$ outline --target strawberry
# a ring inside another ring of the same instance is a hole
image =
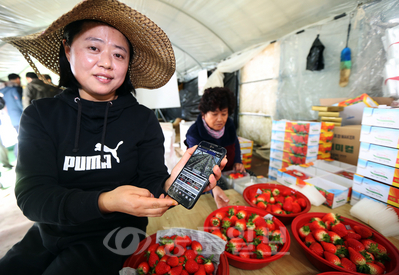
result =
[[[318,217],[313,217],[312,219],[311,217],[310,223],[311,223],[316,220],[317,221],[322,221],[322,219]]]
[[[199,267],[198,263],[194,260],[192,259],[188,259],[185,265],[185,270],[189,273],[194,273],[198,271]]]
[[[369,273],[367,274],[383,274],[384,270],[385,269],[381,268],[382,267],[374,263],[366,263],[366,264],[369,268]]]
[[[183,270],[183,266],[181,265],[177,266],[172,268],[171,269],[168,273],[168,275],[181,275]]]
[[[337,250],[336,246],[335,245],[331,243],[327,243],[323,241],[319,243],[322,245],[322,246],[324,250],[325,251],[329,252],[333,254],[336,254]]]
[[[334,221],[339,221],[339,222],[343,221],[343,220],[340,215],[333,213],[330,212],[323,216],[322,220],[323,222],[330,221],[332,223],[336,222]]]
[[[228,209],[228,216],[230,216],[230,217],[235,215],[237,213],[237,209],[236,209],[232,207]]]
[[[271,249],[272,256],[273,255],[274,255],[278,252],[279,246],[278,244],[272,244],[270,243],[268,244]]]
[[[360,242],[354,239],[350,239],[352,238],[346,240],[347,246],[351,247],[352,248],[356,251],[361,253],[361,252],[365,251],[365,249],[364,245]]]
[[[195,259],[197,255],[197,253],[193,250],[186,250],[185,254],[184,255],[187,260],[190,259]]]
[[[258,201],[256,204],[257,207],[261,209],[266,209],[267,207],[267,203],[263,201]]]
[[[330,242],[334,244],[343,244],[344,242],[337,233],[336,233],[332,231],[329,231],[327,232],[330,237]]]
[[[347,248],[343,245],[336,245],[337,250],[335,254],[339,257],[341,258],[348,257],[349,255]]]
[[[184,269],[183,269],[180,274],[181,275],[189,275],[189,273]]]
[[[235,238],[239,236],[240,236],[241,232],[237,229],[233,227],[228,227],[230,228],[227,228],[226,232],[226,236],[230,239]]]
[[[248,230],[243,233],[243,239],[244,239],[246,243],[250,243],[253,242],[254,238],[255,238],[256,234],[254,230]]]
[[[210,224],[213,226],[217,226],[217,227],[221,225],[221,224],[220,220],[216,217],[212,217],[210,220]]]
[[[319,243],[315,242],[313,243],[309,246],[309,248],[310,250],[317,255],[321,257],[323,257],[323,253],[324,251],[322,247]]]
[[[292,204],[292,200],[286,200],[283,205],[283,209],[286,211],[292,212],[293,208]]]
[[[153,267],[158,263],[160,258],[159,257],[156,253],[157,252],[151,252],[149,256],[148,263],[150,267]]]
[[[238,220],[237,220],[235,224],[235,228],[240,231],[245,231],[246,229],[246,220],[244,219],[240,219]]]
[[[375,260],[375,259],[374,255],[369,252],[365,251],[367,252],[361,253],[365,258],[367,263],[368,262],[374,262]]]
[[[373,263],[381,267],[383,271],[383,273],[384,273],[386,269],[384,264],[378,261],[376,261]]]
[[[360,238],[366,239],[371,238],[373,235],[372,231],[368,228],[363,226],[354,225],[356,226],[353,226],[354,231],[362,237]]]
[[[324,222],[327,230],[330,231],[331,231],[331,227],[332,223],[333,222],[328,221]]]
[[[275,197],[276,202],[283,204],[284,204],[285,200],[286,199],[282,196],[279,196]],[[292,198],[290,196],[289,198],[291,199],[291,203],[292,202]]]
[[[314,235],[310,234],[306,236],[305,239],[305,244],[309,247],[311,244],[316,242],[316,241],[313,236]]]
[[[227,238],[219,229],[214,231],[213,230],[212,234],[219,237],[220,238],[226,241],[227,239]]]
[[[195,261],[199,264],[204,264],[205,260],[205,257],[202,255],[197,255],[195,259]]]
[[[164,249],[166,254],[170,255],[172,252],[175,246],[174,240],[170,239],[166,240],[164,240]]]
[[[346,240],[350,238],[360,241],[361,239],[361,235],[360,235],[356,233],[354,233],[348,232],[348,234],[343,238]]]
[[[165,248],[165,246],[161,245],[156,249],[155,253],[156,251],[156,254],[160,257],[158,258],[162,258],[166,253]]]
[[[221,225],[223,228],[227,228],[231,226],[231,219],[228,217],[224,217],[221,221]]]
[[[273,220],[269,219],[268,220],[267,218],[265,227],[270,231],[276,230],[275,229],[275,224]]]
[[[214,216],[220,220],[222,220],[227,214],[226,212],[222,211],[218,211]]]
[[[160,262],[156,265],[155,270],[156,274],[161,275],[168,273],[171,269],[171,267],[164,262]]]
[[[232,238],[227,244],[227,249],[225,250],[233,254],[237,254],[242,248],[244,244],[244,243],[243,239],[239,238]]]
[[[312,233],[316,241],[321,242],[321,241],[330,242],[330,237],[326,231],[322,229],[319,229],[312,231]]]
[[[166,262],[169,266],[174,267],[179,265],[179,261],[178,257],[174,256],[170,256],[167,260]]]
[[[324,258],[329,262],[335,265],[341,266],[341,261],[339,257],[332,253],[327,251],[324,251]]]
[[[270,242],[279,244],[283,244],[285,243],[285,239],[283,234],[282,233],[279,229],[277,229],[270,232],[269,237]]]
[[[159,243],[155,243],[155,244],[150,245],[145,254],[148,258],[151,252],[155,252],[156,250],[160,245]]]
[[[185,248],[188,246],[188,240],[183,236],[176,236],[175,241],[174,239],[175,245],[175,246],[179,246]]]
[[[246,229],[249,230],[253,230],[257,227],[256,226],[252,221],[248,221],[246,224]]]
[[[201,254],[203,249],[202,245],[197,241],[192,241],[191,246],[192,250],[196,252],[197,254]]]
[[[302,211],[301,207],[300,206],[297,202],[293,202],[292,205],[293,209],[292,210],[293,213],[298,213]]]
[[[309,228],[309,226],[305,226],[307,225],[303,226],[299,229],[298,233],[301,238],[303,239],[307,238],[305,237],[311,233],[311,232]]]
[[[206,275],[205,269],[203,265],[199,265],[199,269],[193,274],[195,275]]]
[[[260,236],[256,236],[253,241],[254,244],[257,245],[261,243],[268,244],[269,242],[269,238],[267,236],[259,235]]]
[[[268,212],[272,212],[272,204],[267,204],[266,212],[267,211]]]
[[[138,274],[140,275],[147,274],[149,272],[150,268],[148,263],[147,262],[143,262],[139,264],[136,270],[137,270]]]
[[[210,257],[210,258],[205,260],[204,263],[204,268],[206,273],[209,274],[213,274],[213,273],[215,269],[215,267],[211,260],[212,260],[213,256],[212,254]]]
[[[238,218],[239,219],[246,219],[248,215],[247,211],[243,210],[239,210],[236,215]]]
[[[233,215],[234,216],[230,216],[230,221],[231,225],[229,226],[234,226],[237,220],[238,220],[237,216]]]
[[[258,226],[260,227],[256,227],[255,230],[256,235],[260,236],[259,235],[267,236],[268,234],[268,230],[267,228],[263,226]]]
[[[167,262],[167,261],[169,257],[167,254],[163,256],[160,260],[160,261]]]
[[[315,220],[310,223],[309,227],[312,232],[318,229],[326,229],[326,226],[324,222],[323,221]]]
[[[259,259],[263,259],[271,256],[271,249],[269,245],[261,243],[262,244],[257,245],[255,251],[256,257]]]
[[[335,232],[342,238],[348,234],[348,232],[344,224],[343,224],[339,222],[338,224],[338,221],[336,221],[332,224],[331,229],[331,230]]]
[[[349,257],[352,262],[357,266],[362,266],[366,264],[366,260],[365,259],[359,252],[355,251],[352,247],[348,247]]]
[[[278,204],[274,204],[276,205],[272,205],[271,210],[272,208],[272,213],[278,214],[282,214],[282,210],[280,205]]]
[[[356,272],[356,266],[352,261],[347,258],[341,258],[341,264],[343,268],[349,271]]]
[[[259,201],[266,202],[270,202],[270,193],[263,193],[265,194],[260,194],[257,198],[258,203]]]
[[[279,189],[275,188],[272,190],[272,195],[275,197],[279,195],[280,193]]]
[[[370,244],[369,248],[367,251],[373,254],[378,260],[383,262],[388,261],[390,261],[390,259],[387,253],[387,251],[385,247],[380,244],[376,243],[374,244]]]
[[[301,207],[302,209],[306,208],[306,203],[305,199],[301,198],[298,198],[297,203],[298,201],[298,203]]]
[[[274,197],[270,197],[269,202],[269,203],[274,204],[276,203],[276,201]]]
[[[178,259],[179,259],[179,263],[178,266],[183,266],[185,264],[186,260],[187,260],[185,256],[179,256]]]

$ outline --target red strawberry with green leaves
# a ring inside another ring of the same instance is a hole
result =
[[[271,256],[271,249],[269,245],[267,244],[262,243],[258,245],[257,244],[255,251],[254,251],[256,255],[257,259],[263,259]]]
[[[155,244],[150,245],[145,254],[146,257],[148,258],[151,252],[156,252],[156,250],[160,245],[159,243],[155,243]]]
[[[220,220],[216,217],[212,217],[210,220],[210,224],[213,226],[216,226],[217,227],[221,225],[221,224]]]
[[[247,221],[246,225],[246,229],[249,230],[253,230],[257,227],[256,226],[252,221]]]
[[[292,213],[298,213],[302,211],[301,207],[300,206],[297,202],[294,201],[292,204]]]
[[[197,255],[195,259],[195,261],[199,264],[204,264],[204,263],[206,259],[203,255]]]
[[[343,238],[346,240],[350,238],[360,241],[361,240],[361,236],[359,234],[355,233],[348,232],[348,234]]]
[[[366,264],[366,260],[359,252],[355,251],[352,247],[348,247],[349,257],[352,262],[357,266],[364,266]]]
[[[341,244],[341,246],[344,242],[338,234],[332,231],[327,231],[327,232],[330,237],[330,242],[337,245],[337,244]]]
[[[232,238],[236,238],[241,235],[241,232],[237,229],[233,227],[229,227],[228,229],[227,227],[226,234],[227,238],[232,239]]]
[[[239,210],[236,215],[238,218],[239,219],[246,219],[248,215],[247,211],[243,210]]]
[[[161,258],[166,254],[165,247],[164,245],[160,245],[156,250],[155,252],[159,257],[160,258]]]
[[[369,273],[366,274],[383,274],[384,270],[383,268],[382,268],[378,265],[374,263],[371,263],[367,262],[366,265],[369,269]]]
[[[232,216],[230,216],[230,221],[231,225],[229,225],[233,227],[238,219],[238,217],[234,215]]]
[[[231,225],[231,219],[228,217],[226,217],[222,219],[221,223],[221,227],[226,228],[230,227]]]
[[[226,251],[227,251],[233,254],[237,254],[242,248],[244,244],[244,243],[243,239],[239,238],[232,238],[227,244],[227,246]]]
[[[259,235],[255,237],[253,241],[253,244],[256,245],[260,244],[261,243],[268,244],[269,242],[269,238],[267,236]]]
[[[326,226],[324,222],[320,220],[314,220],[312,219],[310,224],[309,227],[311,231],[314,231],[318,229],[324,229],[322,230],[326,229]]]
[[[343,220],[339,214],[334,213],[330,212],[331,213],[328,213],[322,217],[322,221],[324,222],[329,221],[333,223],[336,221],[341,221],[339,222],[343,221]]]
[[[310,250],[317,255],[321,257],[323,257],[324,250],[320,244],[316,242],[312,243],[309,247]]]
[[[203,250],[203,246],[197,241],[192,241],[191,247],[193,251],[194,251],[198,254],[201,254]]]
[[[171,269],[167,274],[170,275],[182,275],[183,267],[184,266],[180,265],[172,268]]]
[[[266,222],[266,223],[265,227],[270,231],[268,232],[275,230],[275,223],[272,219],[268,219],[264,221]]]
[[[259,235],[267,236],[268,234],[268,229],[264,226],[258,226],[260,227],[256,227],[255,230],[256,235],[260,236]]]
[[[186,236],[176,236],[176,239],[175,237],[174,242],[176,247],[179,246],[183,248],[186,248],[188,246],[189,242],[185,237]],[[191,245],[191,241],[190,239],[190,243]]]
[[[371,238],[373,235],[372,231],[368,228],[363,226],[354,225],[356,226],[353,226],[354,231],[362,237],[360,238],[366,239]]]
[[[268,244],[271,249],[271,254],[274,255],[278,252],[279,246],[278,244],[272,244],[270,243]]]
[[[328,243],[323,241],[319,243],[322,245],[322,246],[324,250],[325,251],[329,252],[333,254],[336,254],[337,250],[336,246],[334,244],[330,243]]]
[[[373,263],[381,267],[383,271],[384,274],[386,270],[386,269],[385,265],[381,262],[380,261],[376,261]]]
[[[184,254],[184,256],[187,260],[192,259],[194,260],[196,258],[197,254],[194,250],[190,249],[188,249]]]
[[[207,259],[205,259],[204,264],[204,268],[206,273],[209,274],[213,274],[213,273],[215,269],[214,263],[212,261],[213,255],[212,255]]]
[[[301,239],[305,239],[307,235],[309,235],[311,232],[309,228],[309,226],[305,226],[307,225],[303,226],[299,229],[298,233],[301,238]]]
[[[263,201],[258,201],[256,204],[257,207],[261,209],[267,209],[267,203]]]
[[[337,250],[335,254],[339,257],[342,258],[348,257],[349,255],[349,253],[347,249],[344,245],[336,245]]]
[[[313,236],[314,235],[310,234],[306,236],[305,239],[305,244],[309,247],[311,244],[316,242],[316,241]]]
[[[168,273],[171,269],[171,267],[164,262],[162,261],[161,261],[156,265],[155,270],[156,274],[161,275]]]
[[[194,275],[206,275],[206,273],[203,265],[199,265],[199,270],[198,268],[197,272],[194,273]]]
[[[147,262],[143,262],[139,264],[136,270],[137,271],[139,275],[148,274],[150,269],[150,267],[148,263]]]
[[[185,270],[189,273],[191,274],[197,272],[199,270],[199,266],[197,262],[196,263],[194,259],[188,259],[186,263],[185,264]]]
[[[326,231],[322,229],[318,229],[313,231],[312,232],[312,233],[316,241],[320,242],[322,241],[326,242],[330,242],[330,237]]]
[[[156,253],[157,252],[151,252],[148,259],[148,263],[150,267],[153,267],[158,263],[160,258],[159,257]]]
[[[324,258],[329,262],[335,265],[340,266],[341,266],[341,261],[339,257],[332,253],[327,251],[324,251]]]
[[[378,243],[374,243],[376,244],[370,244],[369,248],[367,251],[373,254],[378,261],[380,261],[384,263],[385,261],[389,261],[391,260],[389,256],[388,255],[386,248],[382,245]]]
[[[256,236],[256,232],[253,230],[248,230],[243,233],[243,238],[246,243],[250,243],[253,242],[253,241]]]
[[[345,225],[339,222],[339,224],[337,221],[335,222],[331,225],[331,230],[337,233],[341,238],[345,237],[348,233],[348,231],[345,226]]]
[[[347,258],[341,258],[341,264],[343,268],[349,271],[356,272],[356,266],[352,261]]]
[[[169,257],[167,254],[163,256],[160,260],[160,261],[167,262],[167,261]]]
[[[280,195],[280,190],[276,188],[275,187],[272,191],[272,195],[275,197],[279,195]]]
[[[230,216],[230,217],[235,215],[237,213],[237,209],[232,207],[228,209],[228,216]]]
[[[285,200],[284,204],[283,205],[283,210],[287,211],[292,212],[293,208],[292,204],[292,200]]]
[[[167,260],[166,262],[169,266],[174,267],[179,265],[179,258],[176,256],[170,256]]]
[[[307,205],[305,199],[301,198],[298,198],[297,201],[299,205],[300,205],[302,209],[305,209]]]
[[[223,211],[219,211],[217,212],[216,212],[214,216],[218,218],[220,220],[222,220],[227,214],[227,213]]]
[[[285,239],[284,235],[281,231],[280,229],[276,229],[272,231],[271,231],[269,235],[269,238],[270,242],[279,244],[283,244],[285,243]]]
[[[240,231],[245,231],[246,229],[246,220],[244,219],[241,219],[237,220],[235,224],[235,228],[239,230]]]
[[[351,247],[356,251],[361,253],[365,251],[365,246],[360,242],[354,239],[347,239],[346,242],[347,246]]]

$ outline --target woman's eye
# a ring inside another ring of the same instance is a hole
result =
[[[96,47],[92,46],[90,46],[89,49],[93,51],[96,51],[98,49]]]
[[[119,54],[115,54],[116,57],[119,58],[123,59],[125,57],[123,55]]]

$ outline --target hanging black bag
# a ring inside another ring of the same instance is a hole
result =
[[[311,48],[307,57],[307,63],[306,70],[314,71],[318,71],[324,69],[324,63],[323,52],[325,48],[324,46],[319,39],[319,35],[317,35],[317,37],[313,43]]]

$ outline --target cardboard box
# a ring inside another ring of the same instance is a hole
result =
[[[355,105],[346,106],[342,112],[340,112],[340,117],[342,117],[342,126],[351,125],[358,125],[362,124],[362,122],[363,112],[364,108],[369,107],[363,102],[359,102],[361,103],[353,104]],[[326,99],[320,99],[320,104],[328,106],[331,105],[347,100],[349,98],[328,98]],[[392,98],[380,97],[373,97],[372,99],[376,102],[381,105],[385,105],[390,106],[393,100]]]
[[[365,125],[384,127],[391,128],[399,129],[399,109],[393,109],[373,108],[365,108],[363,112],[362,120],[362,124]]]
[[[242,137],[238,137],[239,145],[240,143],[240,148],[241,150],[246,149],[251,149],[251,153],[252,151],[253,145],[253,141]]]
[[[393,186],[387,185],[383,183],[369,179],[361,175],[355,174],[353,181],[353,190],[360,193],[376,199],[383,202],[394,206],[399,208],[399,189]]]
[[[360,147],[359,154],[359,158],[372,161],[381,164],[397,168],[399,168],[399,150],[395,148],[392,148],[364,142],[361,142]]]
[[[390,147],[395,148],[399,148],[399,129],[387,128],[366,125],[362,125],[361,130],[361,132],[360,141]]]
[[[286,162],[281,161],[283,160],[279,160],[274,158],[270,158],[269,163],[269,167],[274,167],[272,168],[280,169],[286,167],[287,167],[290,165]]]
[[[275,178],[277,178],[278,173],[278,169],[273,167],[269,167],[269,171],[268,174],[269,178],[271,176]]]
[[[359,152],[360,144],[361,125],[351,125],[349,126],[342,126],[334,128],[334,136],[332,142],[333,144],[331,152],[331,158],[342,162],[350,164],[355,165],[357,164]]]
[[[320,122],[298,121],[293,121],[283,120],[279,121],[273,120],[272,123],[272,130],[289,132],[299,134],[297,133],[305,134],[309,135],[320,134],[321,130],[321,124]]]
[[[365,160],[359,158],[356,173],[362,176],[369,177],[367,178],[373,179],[392,186],[399,187],[399,168],[396,168],[388,166]]]
[[[292,164],[303,164],[311,162],[317,160],[317,152],[316,155],[311,157],[298,155],[293,154],[275,149],[270,149],[270,158],[281,160],[284,162],[286,162],[291,165]]]
[[[309,146],[301,144],[298,144],[286,142],[275,140],[272,139],[270,148],[276,150],[283,151],[289,153],[300,155],[304,156],[311,157],[317,156],[318,152],[319,146],[315,145],[313,146]]]
[[[281,141],[291,143],[297,143],[309,146],[317,145],[319,144],[320,134],[310,135],[305,135],[297,134],[289,132],[279,131],[272,130],[272,139],[279,141]]]

